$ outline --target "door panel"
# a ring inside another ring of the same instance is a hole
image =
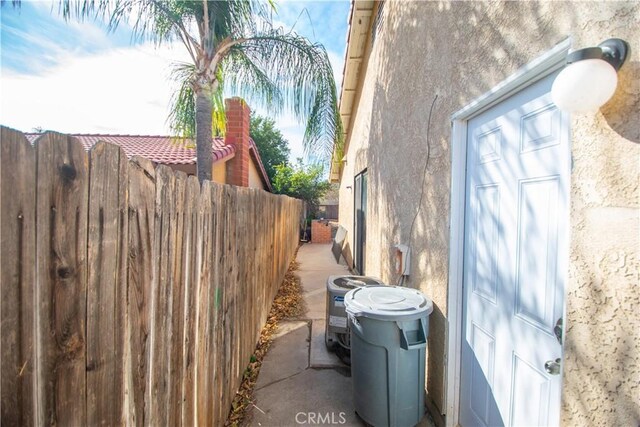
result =
[[[498,261],[498,257],[493,255],[499,253],[499,205],[500,197],[499,186],[495,185],[477,187],[478,209],[473,219],[475,233],[473,242],[478,248],[473,248],[476,255],[472,261],[474,268],[473,292],[477,295],[486,299],[493,304],[497,304]]]
[[[465,220],[465,243],[463,289],[463,331],[460,402],[460,424],[464,426],[535,425],[556,425],[559,421],[561,375],[551,375],[545,371],[545,362],[562,357],[562,349],[553,332],[556,320],[562,317],[567,266],[568,191],[570,162],[568,117],[551,102],[549,93],[554,74],[528,87],[468,121]]]
[[[511,390],[512,396],[511,424],[515,426],[524,426],[528,425],[543,426],[549,425],[549,401],[551,382],[548,375],[543,370],[531,365],[521,358],[516,354],[514,354],[513,373],[513,382]]]
[[[475,398],[471,400],[471,408],[476,418],[484,425],[491,425],[490,416],[491,412],[490,405],[492,399],[491,386],[493,382],[493,377],[495,365],[495,338],[477,325],[472,323],[471,342],[474,350],[477,363],[472,366],[470,382],[471,380],[470,393]]]
[[[555,323],[554,312],[554,289],[556,288],[558,216],[557,208],[558,192],[558,177],[552,177],[521,182],[520,187],[520,198],[518,224],[518,244],[516,290],[516,316],[545,332],[552,331]],[[537,286],[527,286],[532,283]]]

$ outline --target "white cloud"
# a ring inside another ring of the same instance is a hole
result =
[[[90,133],[167,134],[169,129],[165,124],[173,85],[168,78],[172,62],[176,60],[187,60],[186,52],[179,46],[156,49],[150,45],[109,50],[97,55],[80,57],[70,54],[58,58],[61,64],[42,75],[30,76],[4,72],[0,83],[3,95],[0,104],[2,123],[24,131],[37,127],[65,132]]]

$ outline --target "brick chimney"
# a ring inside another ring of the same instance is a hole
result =
[[[227,183],[238,186],[249,187],[250,151],[250,109],[244,100],[237,97],[225,99],[226,117],[226,131],[225,142],[230,145],[234,145],[236,150],[234,157],[226,162],[226,169]]]

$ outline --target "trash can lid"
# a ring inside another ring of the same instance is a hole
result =
[[[344,302],[346,311],[353,316],[358,317],[366,317],[380,320],[397,321],[412,320],[428,316],[433,310],[433,302],[421,292],[417,290],[409,288],[393,286],[369,286],[354,289],[348,292],[345,296]]]
[[[345,275],[338,275],[334,276],[328,276],[328,284],[339,288],[348,289],[353,289],[359,287],[373,285],[383,285],[384,283],[379,279],[369,276]]]

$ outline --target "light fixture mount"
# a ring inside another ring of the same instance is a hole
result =
[[[609,63],[617,72],[625,61],[629,52],[629,46],[627,42],[621,39],[615,38],[605,40],[596,47],[580,49],[571,53],[567,57],[567,64],[571,64],[582,60],[593,59],[601,59]]]
[[[555,78],[551,90],[551,98],[558,108],[569,113],[584,114],[593,113],[610,100],[615,93],[618,82],[618,77],[617,73],[625,61],[630,55],[630,47],[626,41],[616,38],[611,38],[601,43],[596,47],[590,47],[577,50],[569,54],[566,59],[566,65]]]

